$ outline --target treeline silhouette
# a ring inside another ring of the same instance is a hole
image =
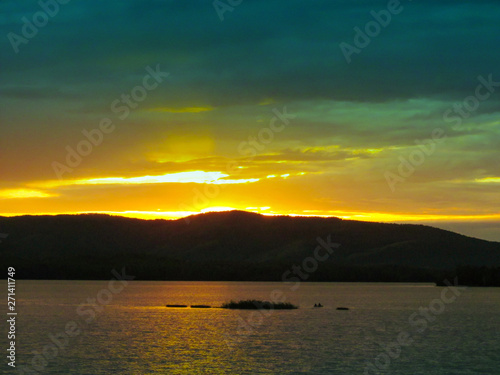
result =
[[[4,269],[9,266],[16,267],[16,275],[23,279],[109,279],[112,269],[121,270],[124,266],[128,273],[141,280],[180,280],[283,281],[283,275],[295,265],[301,266],[305,258],[313,256],[319,238],[340,244],[326,260],[318,262],[317,268],[300,280],[321,281],[434,282],[456,274],[465,280],[484,280],[482,285],[495,281],[498,274],[486,267],[500,267],[500,243],[480,240],[427,226],[372,223],[344,220],[336,218],[268,217],[246,212],[234,211],[221,213],[211,213],[191,217],[188,223],[182,219],[173,221],[159,220],[150,221],[103,215],[77,215],[0,217],[0,232],[10,234],[0,245],[1,264]],[[289,271],[286,281],[297,275]]]
[[[493,286],[500,287],[500,267],[484,267],[462,266],[458,267],[452,272],[447,273],[444,278],[437,281],[437,285],[443,285],[442,280],[446,279],[450,280],[454,280],[456,276],[459,283],[463,285],[480,287]]]

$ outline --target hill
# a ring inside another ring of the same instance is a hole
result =
[[[111,270],[124,268],[138,279],[161,280],[281,280],[284,273],[294,265],[301,265],[306,258],[313,256],[319,238],[340,244],[326,260],[318,262],[317,270],[308,274],[307,280],[320,281],[431,281],[460,266],[476,267],[489,266],[500,266],[500,243],[481,240],[424,225],[388,224],[354,221],[335,218],[268,216],[238,211],[192,215],[188,223],[183,219],[173,221],[161,220],[151,221],[96,214],[76,215],[0,217],[0,232],[10,234],[0,245],[2,267],[15,266],[20,278],[75,279],[108,279]]]

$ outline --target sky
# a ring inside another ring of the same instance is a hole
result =
[[[500,241],[500,165],[497,160],[500,143],[500,51],[498,47],[500,8],[498,1],[459,2],[446,0],[392,1],[203,0],[37,1],[2,0],[0,8],[0,216],[97,212],[133,217],[174,219],[201,212],[238,209],[267,214],[331,216],[358,220],[428,224],[484,239]]]

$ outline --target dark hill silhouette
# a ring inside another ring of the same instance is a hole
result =
[[[387,224],[344,220],[337,218],[266,216],[240,211],[199,214],[189,218],[189,223],[183,219],[173,221],[159,220],[151,221],[96,214],[45,216],[0,217],[0,230],[10,236],[0,244],[1,262],[4,269],[8,266],[16,267],[20,278],[85,279],[108,279],[111,270],[125,268],[139,279],[176,280],[280,280],[284,272],[313,254],[319,237],[341,244],[330,258],[321,263],[317,271],[311,274],[309,280],[338,281],[431,281],[440,275],[459,266],[479,267],[484,266],[500,266],[500,243],[481,240],[424,225]]]

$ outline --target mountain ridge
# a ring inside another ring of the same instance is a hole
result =
[[[3,265],[19,267],[27,278],[82,279],[107,278],[111,269],[125,267],[136,272],[139,279],[167,280],[279,280],[283,271],[311,256],[320,238],[325,240],[329,235],[332,242],[341,244],[328,259],[321,263],[310,279],[314,281],[370,281],[369,273],[374,275],[372,279],[382,278],[391,281],[425,281],[461,266],[484,267],[500,266],[500,243],[469,237],[449,231],[418,224],[395,224],[366,222],[334,218],[312,217],[268,216],[244,211],[206,213],[176,220],[145,220],[98,214],[0,217],[1,232],[9,233],[9,237],[0,244]],[[354,277],[365,271],[367,275]]]

